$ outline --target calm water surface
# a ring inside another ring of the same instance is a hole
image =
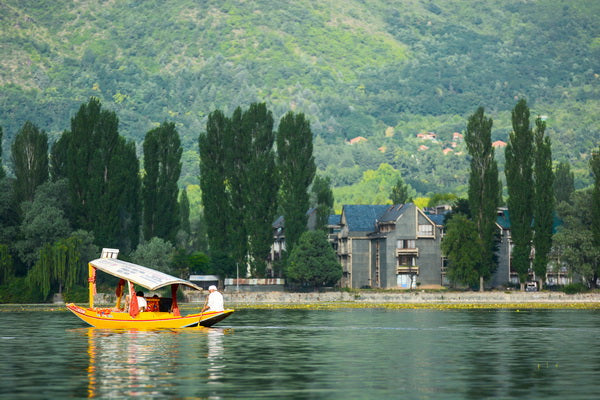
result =
[[[12,311],[0,308],[0,399],[130,398],[157,399],[241,399],[252,398],[299,399],[599,399],[600,353],[600,312],[592,310],[378,310],[240,310],[214,328],[152,331],[119,330],[115,331],[90,328],[70,313],[54,311]]]

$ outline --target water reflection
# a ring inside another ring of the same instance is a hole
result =
[[[134,398],[163,397],[177,394],[177,379],[191,365],[198,365],[198,357],[207,352],[197,351],[199,346],[208,348],[208,383],[216,381],[222,376],[224,350],[222,338],[226,331],[218,328],[204,328],[184,330],[156,330],[152,331],[124,330],[104,330],[90,327],[82,330],[87,339],[87,351],[89,362],[87,371],[88,381],[88,398],[105,397],[119,397]]]

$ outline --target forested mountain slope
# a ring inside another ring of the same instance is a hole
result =
[[[555,159],[572,163],[579,186],[590,183],[587,162],[591,149],[600,143],[600,2],[585,0],[508,0],[503,2],[446,0],[305,0],[287,1],[169,0],[1,0],[0,5],[0,124],[4,129],[4,161],[10,171],[8,152],[14,135],[27,119],[49,132],[53,140],[66,128],[80,104],[94,96],[120,117],[120,133],[140,143],[147,131],[165,120],[176,122],[185,149],[184,184],[197,182],[197,137],[205,129],[206,115],[217,108],[229,115],[235,107],[265,101],[277,120],[289,110],[305,113],[311,122],[319,171],[330,175],[336,187],[358,183],[365,170],[374,170],[386,162],[420,193],[465,190],[468,166],[463,145],[451,146],[453,132],[463,132],[467,117],[482,105],[494,120],[493,139],[506,141],[510,127],[510,111],[520,97],[526,97],[534,115],[546,115]],[[423,143],[415,134],[426,131],[437,132],[438,141]],[[361,135],[369,140],[349,147],[345,141]],[[502,166],[503,150],[497,151]],[[445,147],[454,150],[443,155]]]

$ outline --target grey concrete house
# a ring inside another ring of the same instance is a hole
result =
[[[403,205],[344,205],[340,218],[337,236],[337,253],[343,269],[343,276],[339,286],[351,288],[371,287],[382,288],[415,288],[419,286],[442,285],[442,258],[440,246],[443,228],[411,202]]]

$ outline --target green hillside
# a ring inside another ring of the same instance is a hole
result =
[[[0,124],[4,129],[4,162],[10,171],[8,151],[16,132],[28,118],[54,138],[66,128],[81,103],[94,96],[120,117],[120,133],[140,144],[146,132],[166,120],[176,122],[185,148],[183,184],[197,183],[197,139],[210,112],[217,108],[229,115],[235,107],[265,101],[277,120],[288,110],[304,112],[312,123],[318,167],[338,188],[358,183],[366,170],[377,170],[382,162],[391,165],[420,194],[449,191],[464,192],[469,164],[460,143],[452,147],[452,133],[464,131],[467,117],[482,105],[494,120],[493,140],[506,140],[510,129],[510,111],[520,97],[526,97],[534,115],[546,115],[555,160],[571,162],[579,187],[590,183],[587,161],[592,148],[600,144],[600,1],[514,0],[500,2],[445,0],[332,0],[314,1],[142,0],[4,0],[0,2]],[[427,131],[437,132],[439,141],[423,143],[415,134]],[[361,135],[369,140],[350,146],[345,141]],[[454,150],[443,155],[445,147]]]

